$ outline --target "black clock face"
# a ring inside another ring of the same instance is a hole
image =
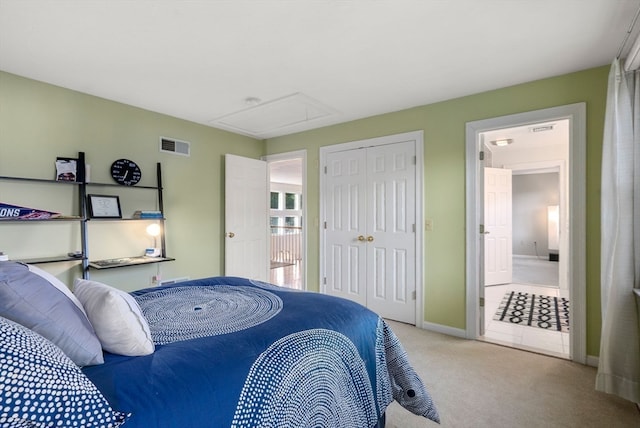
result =
[[[117,159],[111,166],[111,173],[112,177],[118,184],[127,185],[135,185],[140,181],[141,177],[141,171],[136,163],[127,159]]]

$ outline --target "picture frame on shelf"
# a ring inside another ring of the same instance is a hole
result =
[[[57,157],[55,164],[56,166],[56,181],[67,181],[74,182],[78,181],[78,159],[74,158],[61,157]]]
[[[122,214],[119,200],[119,196],[113,195],[103,195],[89,194],[87,196],[88,200],[89,216],[92,218],[114,218],[112,219],[122,218]]]

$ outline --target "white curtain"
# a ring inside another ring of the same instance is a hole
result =
[[[602,325],[599,365],[595,389],[613,394],[640,404],[640,330],[638,322],[638,310],[633,290],[640,287],[640,75],[638,71],[625,73],[618,59],[613,62],[609,76],[603,144],[601,204],[601,275]]]

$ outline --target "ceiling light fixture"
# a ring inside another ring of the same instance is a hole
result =
[[[513,139],[501,139],[497,140],[491,141],[491,144],[496,146],[503,147],[509,145],[513,143]]]

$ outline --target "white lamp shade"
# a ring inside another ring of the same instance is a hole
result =
[[[146,232],[151,236],[155,237],[160,235],[161,230],[160,225],[156,223],[151,223],[153,224],[148,225],[146,229]]]

